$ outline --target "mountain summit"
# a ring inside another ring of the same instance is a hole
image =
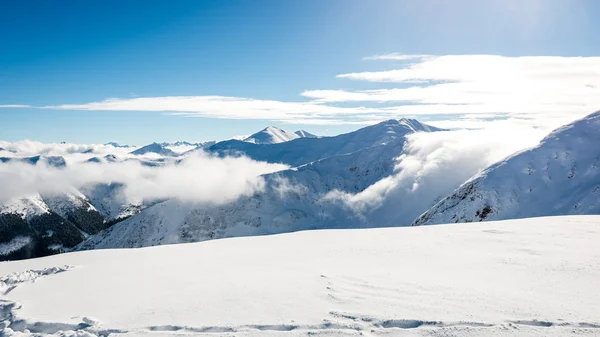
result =
[[[300,138],[315,138],[316,136],[305,131],[301,130],[294,132],[287,131],[274,126],[270,126],[256,133],[251,135],[243,140],[245,142],[257,144],[273,144],[285,142]]]

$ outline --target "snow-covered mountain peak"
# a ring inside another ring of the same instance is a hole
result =
[[[153,143],[145,146],[131,152],[129,153],[136,155],[141,155],[149,153],[153,153],[165,156],[177,156],[177,153],[165,147],[158,143],[155,142]]]
[[[298,131],[294,132],[287,131],[277,127],[273,126],[269,126],[264,129],[244,139],[242,141],[257,144],[272,144],[281,143],[289,141],[300,138],[311,138],[315,137],[315,136],[303,130]]]
[[[44,202],[39,194],[34,194],[18,198],[14,198],[1,204],[0,205],[0,213],[5,213],[16,214],[26,219],[42,214],[51,212]]]

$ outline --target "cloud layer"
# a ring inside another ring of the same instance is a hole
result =
[[[5,163],[0,165],[0,202],[37,193],[47,194],[60,193],[75,188],[82,188],[97,184],[121,183],[126,186],[124,192],[127,199],[146,200],[175,198],[187,202],[220,203],[233,200],[243,195],[249,195],[264,188],[264,180],[259,175],[285,169],[285,165],[269,164],[252,160],[246,157],[222,158],[208,155],[201,151],[187,157],[180,163],[173,162],[162,167],[147,167],[136,161],[127,161],[115,163],[76,163],[63,168],[49,167],[41,164],[33,165],[16,162]]]
[[[81,104],[65,104],[38,107],[45,109],[112,111],[155,111],[188,117],[205,117],[231,119],[261,119],[298,124],[337,124],[341,123],[368,124],[390,118],[426,116],[432,124],[453,122],[456,127],[497,118],[509,117],[516,123],[535,124],[551,128],[575,119],[600,108],[600,57],[574,57],[540,56],[511,57],[495,55],[447,55],[441,56],[423,55],[388,54],[372,56],[364,59],[379,62],[392,62],[389,70],[355,72],[336,75],[341,80],[377,82],[387,88],[371,90],[325,89],[303,91],[300,95],[309,100],[292,102],[225,96],[180,96],[116,98]],[[25,105],[12,105],[4,107],[28,107]],[[456,123],[465,119],[472,121],[465,123]],[[477,127],[483,126],[487,123],[479,123]]]

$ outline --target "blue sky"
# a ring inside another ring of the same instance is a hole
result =
[[[600,3],[592,0],[468,1],[356,1],[352,0],[310,1],[257,1],[3,1],[0,5],[0,109],[0,140],[14,141],[28,139],[49,142],[97,143],[111,141],[139,144],[155,141],[224,139],[232,136],[251,133],[271,124],[292,130],[301,129],[325,135],[349,131],[379,119],[402,117],[449,121],[449,117],[476,109],[448,111],[438,116],[434,106],[421,116],[421,112],[371,113],[370,108],[415,104],[414,98],[404,100],[356,99],[333,99],[330,92],[313,93],[317,90],[340,90],[355,94],[360,91],[411,87],[413,80],[375,76],[379,73],[410,66],[400,55],[447,55],[562,56],[549,70],[574,63],[569,57],[592,57],[600,54],[598,42]],[[124,100],[181,96],[197,97],[214,96],[258,100],[259,112],[243,112],[243,102],[234,109],[239,109],[232,117],[221,108],[196,114],[196,109],[204,110],[204,100],[190,107],[153,111],[156,105],[180,104],[171,100],[152,101],[140,105],[138,101],[127,101],[129,108],[116,107],[90,108],[89,104],[112,98]],[[313,117],[312,106],[306,108],[300,122],[295,122],[294,105],[284,117],[261,113],[263,101],[305,103],[315,99],[325,101],[316,103],[341,108],[361,107],[360,117],[356,112],[334,111],[324,117]],[[483,107],[479,121],[499,113],[536,113],[535,107]],[[596,79],[587,77],[576,84],[584,90],[596,90]],[[594,72],[598,65],[593,60],[581,68],[573,69],[573,74]],[[483,68],[513,64],[512,59],[499,62],[482,58]],[[420,74],[430,83],[455,79]],[[538,67],[538,58],[523,63],[530,69]],[[376,60],[364,57],[393,54],[397,56]],[[338,76],[367,72],[375,75]],[[443,64],[470,64],[461,60]],[[32,107],[16,108],[9,105],[27,105]],[[171,115],[175,110],[186,116]],[[592,108],[596,101],[585,101]]]

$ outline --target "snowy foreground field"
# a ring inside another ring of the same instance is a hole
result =
[[[198,243],[125,250],[101,250],[72,253],[31,260],[0,263],[0,308],[2,336],[38,334],[54,334],[64,336],[169,336],[173,335],[248,336],[297,336],[312,335],[335,336],[369,335],[380,336],[556,336],[575,335],[600,336],[600,216],[568,216],[493,222],[402,228],[309,231],[270,236],[225,239]]]

